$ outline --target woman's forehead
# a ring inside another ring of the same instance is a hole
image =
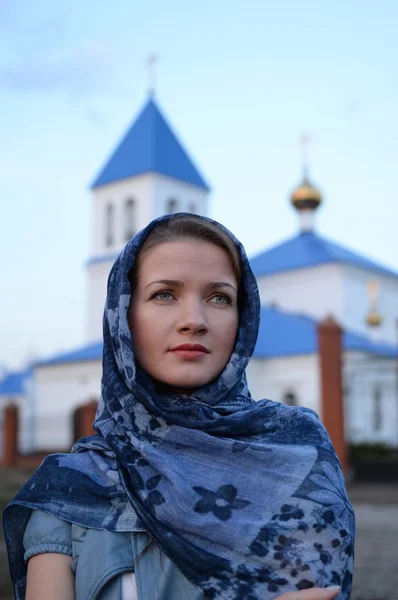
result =
[[[194,240],[182,240],[158,244],[145,251],[140,258],[139,265],[139,278],[147,280],[151,278],[174,279],[179,277],[190,278],[194,275],[201,278],[214,280],[215,275],[218,279],[222,275],[235,280],[232,262],[228,252],[219,246],[210,242],[202,242]]]

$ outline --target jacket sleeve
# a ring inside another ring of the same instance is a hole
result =
[[[72,556],[71,529],[71,524],[39,510],[34,510],[26,527],[23,539],[23,543],[25,552],[24,558],[27,562],[32,556],[45,553],[58,553]]]

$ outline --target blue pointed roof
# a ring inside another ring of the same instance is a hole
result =
[[[26,380],[30,377],[32,373],[30,369],[20,371],[7,373],[4,378],[0,380],[0,396],[6,396],[25,395],[25,386]]]
[[[253,271],[256,276],[270,275],[279,272],[300,269],[328,263],[344,263],[354,265],[378,273],[398,278],[398,273],[379,264],[374,261],[341,246],[320,236],[313,232],[304,232],[252,258],[250,262]]]
[[[259,333],[254,354],[254,358],[276,358],[286,356],[295,356],[305,354],[313,354],[318,352],[318,346],[317,321],[310,316],[294,313],[285,312],[273,306],[261,308]],[[387,358],[398,358],[398,347],[384,342],[376,342],[365,336],[346,330],[343,334],[343,350],[348,351],[356,351]]]
[[[101,171],[92,185],[92,189],[106,184],[145,173],[154,172],[179,180],[206,190],[210,189],[179,142],[154,101],[151,97],[147,103]]]

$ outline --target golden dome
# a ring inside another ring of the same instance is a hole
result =
[[[370,311],[367,316],[366,320],[367,324],[371,327],[378,327],[382,324],[383,320],[382,316],[376,311]]]
[[[291,201],[294,207],[300,210],[301,209],[310,208],[315,209],[319,206],[322,201],[322,195],[320,191],[314,186],[313,186],[305,175],[302,182],[298,187],[294,189],[291,195]]]

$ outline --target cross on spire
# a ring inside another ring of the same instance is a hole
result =
[[[150,95],[153,96],[155,92],[156,82],[156,65],[158,61],[158,57],[154,54],[153,54],[148,57],[147,61],[148,73],[148,90]]]
[[[307,134],[302,134],[299,139],[299,143],[301,148],[302,164],[303,172],[305,176],[307,175],[308,171],[308,149],[309,143],[311,139],[309,135]]]

